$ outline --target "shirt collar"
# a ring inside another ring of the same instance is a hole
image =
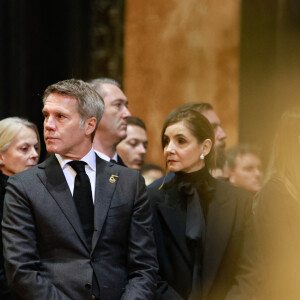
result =
[[[99,151],[95,150],[96,154],[101,158],[106,161],[110,161],[112,159],[116,161],[117,163],[118,161],[118,156],[116,152],[112,158],[111,158],[105,154]]]
[[[90,151],[82,158],[79,160],[86,162],[89,167],[93,170],[96,171],[96,154],[93,148],[93,146]],[[55,154],[56,158],[57,158],[60,165],[63,170],[65,168],[67,163],[71,161],[70,159],[64,159],[61,155],[57,154]]]

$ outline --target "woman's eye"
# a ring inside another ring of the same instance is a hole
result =
[[[163,146],[166,147],[168,145],[169,141],[168,139],[164,139],[163,142]]]
[[[184,139],[178,139],[178,143],[181,144],[187,143],[186,142],[186,140]]]

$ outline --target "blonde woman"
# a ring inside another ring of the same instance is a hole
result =
[[[272,151],[269,167],[266,176],[266,182],[258,197],[258,201],[255,208],[255,217],[260,248],[261,248],[264,279],[262,283],[261,299],[300,299],[300,194],[300,108],[287,110],[280,120]]]
[[[36,165],[38,162],[40,151],[40,141],[38,131],[35,125],[27,120],[16,117],[10,117],[0,121],[0,222],[2,221],[3,211],[3,203],[6,185],[8,177]],[[2,235],[0,230],[0,252],[1,250],[0,259],[0,299],[6,300],[10,299],[14,299],[8,289],[4,269],[4,265],[2,252]]]

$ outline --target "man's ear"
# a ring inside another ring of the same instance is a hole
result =
[[[210,139],[206,139],[202,142],[201,147],[202,145],[202,152],[204,156],[208,155],[211,150],[212,146],[212,141]]]
[[[96,127],[97,121],[95,117],[90,117],[92,118],[88,118],[85,122],[85,131],[87,135],[91,135],[94,131]]]

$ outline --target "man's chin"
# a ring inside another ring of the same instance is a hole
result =
[[[47,146],[46,144],[46,148],[47,152],[52,154],[53,153],[57,153],[57,151],[56,147],[51,146]]]
[[[126,139],[127,135],[126,131],[121,131],[118,136],[119,140],[119,142],[118,143],[125,139]]]

